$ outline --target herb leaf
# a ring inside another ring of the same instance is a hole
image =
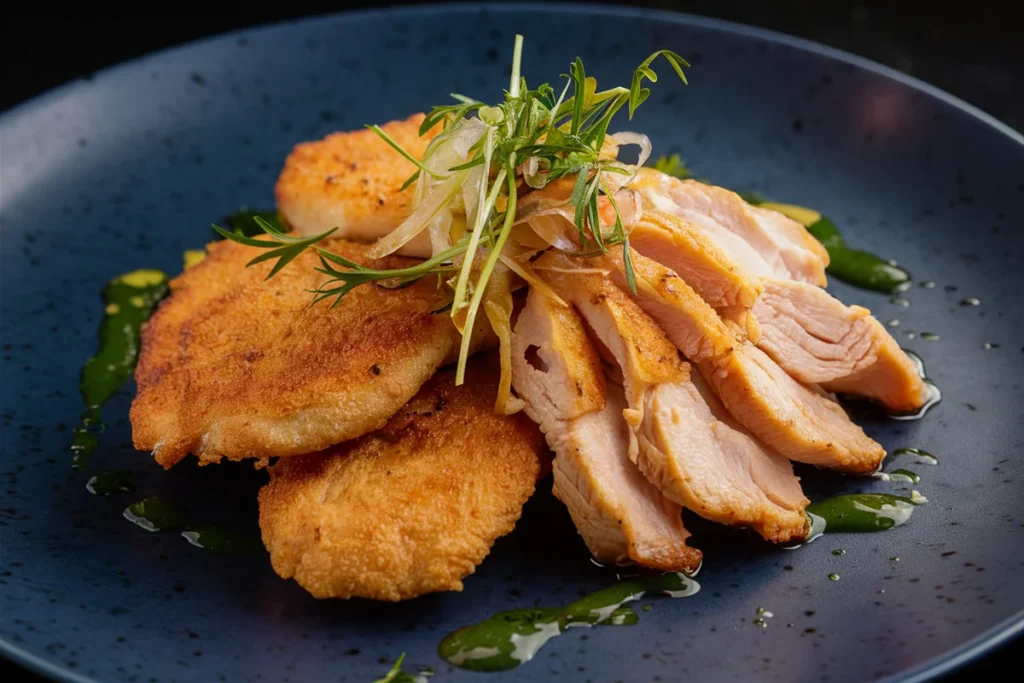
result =
[[[337,229],[306,237],[289,234],[281,224],[255,216],[252,220],[265,235],[213,227],[219,234],[247,246],[266,250],[251,260],[249,266],[274,260],[268,279],[308,249],[314,249],[321,263],[315,270],[328,278],[313,292],[313,304],[332,299],[334,307],[357,286],[373,282],[388,288],[405,287],[427,276],[437,276],[450,301],[436,311],[447,310],[463,334],[456,383],[462,384],[475,317],[493,291],[508,287],[487,288],[499,260],[507,262],[508,254],[501,254],[511,236],[521,192],[537,190],[562,179],[573,182],[569,199],[582,254],[604,254],[611,245],[622,245],[627,284],[635,293],[636,287],[628,235],[614,195],[605,181],[606,174],[631,174],[605,149],[608,132],[615,115],[627,105],[630,118],[651,93],[645,82],[656,83],[659,77],[651,65],[661,56],[685,84],[687,61],[671,50],[656,51],[635,69],[630,86],[598,91],[596,78],[588,77],[580,57],[571,62],[560,95],[547,82],[531,90],[521,72],[523,37],[516,35],[509,84],[500,101],[493,105],[453,92],[453,102],[431,108],[418,129],[421,136],[441,125],[443,132],[430,142],[422,160],[413,155],[377,125],[366,126],[417,168],[400,189],[415,186],[414,205],[432,212],[422,221],[404,224],[400,234],[377,244],[375,255],[388,255],[425,230],[429,230],[434,256],[404,268],[378,269],[365,267],[319,245]],[[678,155],[656,162],[656,167],[679,177],[689,174]],[[615,215],[612,227],[601,226],[602,202],[607,202]],[[528,165],[531,170],[525,179],[523,169]]]
[[[688,84],[683,68],[691,66],[688,62],[673,51],[667,50],[660,50],[648,57],[634,72],[630,90],[629,107],[629,118],[632,119],[634,112],[647,98],[650,94],[650,90],[642,86],[644,78],[653,83],[657,81],[657,75],[649,66],[657,57],[662,56],[668,61],[683,83]]]

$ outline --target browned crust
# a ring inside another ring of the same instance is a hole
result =
[[[457,345],[457,333],[447,315],[431,315],[439,299],[434,283],[424,281],[406,289],[386,290],[371,284],[357,287],[333,309],[329,300],[311,307],[311,292],[328,278],[314,271],[317,255],[305,253],[268,281],[269,263],[245,267],[261,250],[226,241],[210,244],[207,259],[170,281],[172,293],[142,330],[142,348],[135,376],[139,389],[130,411],[135,447],[154,451],[157,461],[168,468],[193,451],[202,461],[305,454],[380,427],[430,377]],[[326,246],[357,262],[368,263],[364,247],[337,239]],[[380,267],[398,267],[410,261],[393,257],[380,262]]]
[[[301,143],[295,146],[287,158],[275,186],[275,192],[278,208],[287,222],[299,232],[314,234],[340,225],[344,231],[347,225],[357,226],[368,222],[380,225],[397,226],[409,213],[413,192],[411,188],[401,192],[402,185],[416,170],[415,166],[403,157],[372,130],[362,129],[354,131],[334,133],[320,140]],[[421,158],[430,141],[441,128],[437,126],[420,137],[419,128],[425,116],[420,112],[402,120],[391,121],[381,126],[384,131],[416,158]]]
[[[380,430],[320,453],[279,460],[271,469],[271,482],[260,491],[260,527],[275,571],[285,578],[293,578],[318,599],[359,597],[397,601],[436,591],[462,590],[462,581],[486,557],[494,540],[512,530],[539,477],[548,472],[549,458],[540,430],[522,413],[508,417],[494,414],[493,403],[497,388],[497,359],[490,353],[471,362],[472,382],[455,388],[453,371],[440,372]]]

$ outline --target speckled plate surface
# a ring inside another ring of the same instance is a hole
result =
[[[438,682],[475,681],[485,676],[449,668],[435,652],[442,635],[503,608],[564,603],[611,582],[609,572],[593,566],[562,508],[542,485],[514,534],[501,540],[461,594],[432,595],[403,605],[318,601],[273,574],[265,555],[216,557],[171,534],[148,534],[123,520],[121,510],[136,497],[158,494],[183,501],[195,516],[256,534],[256,492],[265,475],[247,466],[178,467],[166,473],[131,447],[127,413],[133,386],[110,403],[94,469],[130,468],[138,492],[100,499],[85,491],[86,475],[70,470],[69,431],[80,411],[78,367],[95,349],[101,287],[112,277],[135,266],[179,270],[182,250],[203,245],[211,222],[242,205],[269,206],[276,174],[292,144],[331,132],[404,116],[459,92],[489,98],[505,82],[513,33],[525,32],[524,72],[532,84],[556,78],[576,54],[603,83],[627,83],[631,68],[656,48],[672,48],[693,61],[688,88],[663,78],[631,127],[651,134],[657,153],[682,152],[693,167],[720,183],[814,206],[834,218],[851,243],[896,259],[930,287],[914,286],[907,309],[837,282],[830,287],[843,301],[869,306],[882,320],[899,319],[900,342],[922,355],[945,400],[919,422],[866,421],[866,428],[889,449],[915,445],[938,455],[938,467],[917,466],[928,503],[904,526],[885,533],[827,537],[793,552],[693,521],[694,543],[706,551],[700,593],[685,600],[655,600],[636,626],[573,631],[548,645],[535,660],[494,680],[710,680],[849,681],[891,676],[916,680],[970,657],[1019,628],[1024,600],[1024,503],[1021,274],[1024,270],[1024,143],[1019,135],[942,93],[866,62],[773,34],[674,14],[545,6],[528,8],[443,8],[344,15],[246,31],[157,54],[76,82],[9,112],[2,117],[2,228],[0,234],[3,459],[0,463],[0,650],[35,669],[62,680],[145,681],[369,681],[405,651],[409,670],[432,666]],[[813,498],[835,491],[898,491],[899,484],[803,472]],[[774,613],[765,629],[751,624],[760,606]],[[981,306],[960,307],[964,297],[978,297]]]

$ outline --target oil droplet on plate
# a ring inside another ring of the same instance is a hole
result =
[[[892,471],[889,475],[891,481],[897,481],[911,483],[915,484],[920,483],[921,479],[920,475],[912,471],[903,468]]]
[[[119,493],[125,493],[134,491],[134,485],[132,479],[131,472],[123,470],[112,470],[99,473],[91,477],[86,484],[86,489],[94,495],[107,496]]]
[[[893,453],[893,456],[906,455],[912,455],[916,457],[919,464],[938,465],[938,459],[932,454],[922,449],[911,447],[897,448]]]
[[[143,529],[153,532],[157,531],[181,529],[187,523],[187,513],[182,505],[159,497],[150,497],[133,504],[124,509],[123,515],[127,520]]]

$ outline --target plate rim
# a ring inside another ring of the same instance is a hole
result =
[[[295,19],[260,23],[211,35],[159,49],[108,66],[51,88],[0,113],[0,126],[76,88],[86,87],[97,78],[156,59],[231,37],[239,37],[255,32],[268,32],[285,26],[317,23],[333,19],[352,21],[367,20],[389,15],[419,15],[455,12],[550,10],[578,13],[656,19],[764,40],[831,58],[888,78],[960,110],[1024,147],[1024,134],[977,106],[925,81],[870,59],[808,39],[781,32],[732,21],[683,12],[625,5],[579,2],[524,0],[509,2],[482,1],[458,2],[449,0],[429,5],[388,5],[360,10],[318,13]]]
[[[318,13],[294,19],[264,22],[207,36],[136,56],[51,88],[0,113],[0,131],[18,119],[78,89],[87,88],[98,78],[224,39],[274,31],[286,26],[318,23],[329,20],[360,21],[396,15],[419,16],[428,14],[526,11],[543,10],[649,19],[743,36],[793,48],[832,59],[887,78],[959,110],[1001,134],[1024,150],[1024,134],[978,107],[944,90],[915,77],[867,58],[808,39],[778,31],[696,14],[651,8],[578,2],[517,0],[513,2],[444,2],[428,5],[388,5],[352,11]],[[1024,607],[1015,613],[968,640],[907,670],[887,676],[882,683],[922,683],[950,673],[994,651],[1024,633]],[[97,683],[93,679],[66,668],[0,637],[0,656],[46,678],[67,683]]]

